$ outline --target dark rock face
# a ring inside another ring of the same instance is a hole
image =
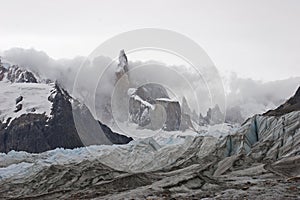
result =
[[[99,121],[99,123],[106,137],[114,144],[126,144],[133,140],[131,137],[127,137],[123,135],[117,134],[119,133],[112,132],[110,128],[104,124]]]
[[[271,110],[263,114],[266,116],[281,116],[285,114],[289,113],[293,111],[299,111],[300,109],[300,86],[293,97],[292,97],[283,104],[274,110]]]
[[[163,127],[164,130],[168,131],[172,131],[179,130],[181,122],[181,110],[179,102],[174,101],[162,100],[157,100],[156,103],[163,106],[165,109],[167,115],[165,123]]]
[[[166,89],[162,86],[158,84],[152,83],[148,83],[150,84],[146,84],[138,88],[137,89],[135,93],[137,95],[143,99],[143,100],[151,103],[155,101],[156,99],[161,98],[165,98],[169,99],[168,93],[167,93]]]
[[[0,131],[0,151],[6,153],[12,150],[20,151],[35,152],[42,152],[51,149],[51,147],[47,141],[45,126],[46,122],[46,116],[41,114],[27,114],[20,117],[12,121],[10,125],[6,129],[3,127]]]
[[[57,148],[57,147],[70,148],[83,147],[84,145],[76,129],[74,122],[71,101],[70,103],[71,98],[68,93],[56,85],[56,94],[54,98],[48,98],[53,104],[51,113],[52,117],[48,118],[45,114],[35,114],[31,113],[22,115],[18,118],[14,119],[9,125],[0,123],[0,152],[8,152],[11,150],[32,152],[33,153],[37,153]],[[113,132],[106,126],[100,123],[101,128],[110,142],[110,143],[123,144],[127,143],[133,139]]]
[[[74,123],[73,118],[72,107],[70,101],[71,98],[68,93],[56,85],[55,88],[57,93],[52,101],[53,105],[52,107],[51,114],[53,117],[48,123],[48,128],[46,136],[48,140],[49,145],[53,148],[59,147],[72,148],[83,146],[83,145],[77,133]]]
[[[159,84],[155,84],[151,83],[152,84],[146,84],[136,89],[136,90],[131,96],[129,100],[129,110],[130,120],[135,123],[142,127],[153,129],[155,130],[161,128],[165,130],[170,131],[179,130],[181,121],[181,110],[179,102],[175,101],[171,101],[169,97],[165,88]],[[162,121],[162,127],[157,123],[153,121]]]

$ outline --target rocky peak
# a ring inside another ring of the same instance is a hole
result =
[[[142,98],[145,101],[152,101],[159,98],[165,98],[169,99],[169,96],[166,89],[161,85],[153,83],[149,83],[144,85],[143,85],[137,88],[135,92],[135,94]]]
[[[117,82],[124,74],[128,73],[129,69],[128,71],[128,60],[124,50],[123,49],[120,51],[119,58],[119,62],[116,70],[116,74]],[[127,75],[128,77],[128,74]]]
[[[123,48],[120,52],[119,57],[119,66],[120,66],[125,69],[125,72],[128,72],[127,65],[128,67],[128,60],[124,50]]]

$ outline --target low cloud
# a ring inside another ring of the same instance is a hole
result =
[[[284,102],[295,93],[297,89],[300,85],[300,77],[294,77],[286,79],[267,82],[258,81],[251,79],[247,79],[238,77],[235,73],[232,73],[230,77],[227,80],[227,86],[229,90],[227,97],[228,105],[231,106],[241,106],[243,109],[243,113],[246,118],[254,114],[259,113],[265,112],[269,109],[273,109],[275,108]]]

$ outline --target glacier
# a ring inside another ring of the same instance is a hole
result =
[[[0,197],[32,197],[46,199],[79,197],[83,198],[114,199],[178,198],[237,199],[244,197],[250,198],[255,197],[267,199],[281,198],[290,199],[299,198],[299,187],[297,181],[300,176],[300,134],[299,127],[300,111],[294,111],[279,117],[275,116],[256,115],[249,119],[240,127],[232,127],[225,124],[212,127],[200,133],[171,132],[167,131],[147,137],[134,132],[135,140],[125,145],[95,145],[72,149],[65,149],[59,148],[38,154],[12,151],[0,154]],[[223,133],[222,137],[218,136]]]

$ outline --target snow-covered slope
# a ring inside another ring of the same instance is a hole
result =
[[[31,83],[12,83],[4,81],[0,81],[0,97],[1,95],[0,104],[0,120],[5,123],[8,119],[12,120],[19,117],[23,114],[32,113],[46,114],[46,116],[50,117],[51,110],[52,106],[52,102],[48,100],[49,96],[53,96],[51,97],[54,98],[56,90],[55,89],[54,84]],[[17,105],[22,105],[22,108],[17,112]],[[15,103],[18,99],[19,97],[19,102]]]
[[[21,66],[10,64],[12,63],[6,62],[5,64],[0,62],[0,97],[1,95],[0,104],[0,122],[4,123],[8,126],[14,119],[18,118],[22,115],[31,113],[36,114],[45,114],[49,118],[51,117],[52,101],[55,97],[56,93],[55,84],[52,82],[46,83],[41,81],[37,75],[32,72],[20,67]]]
[[[8,62],[3,63],[0,60],[0,97],[1,95],[0,104],[0,121],[4,123],[8,123],[19,117],[24,114],[33,113],[40,114],[44,114],[49,117],[51,112],[52,104],[53,103],[49,100],[54,98],[56,93],[55,87],[55,83],[48,83],[50,84],[42,83],[37,75],[30,71]]]

